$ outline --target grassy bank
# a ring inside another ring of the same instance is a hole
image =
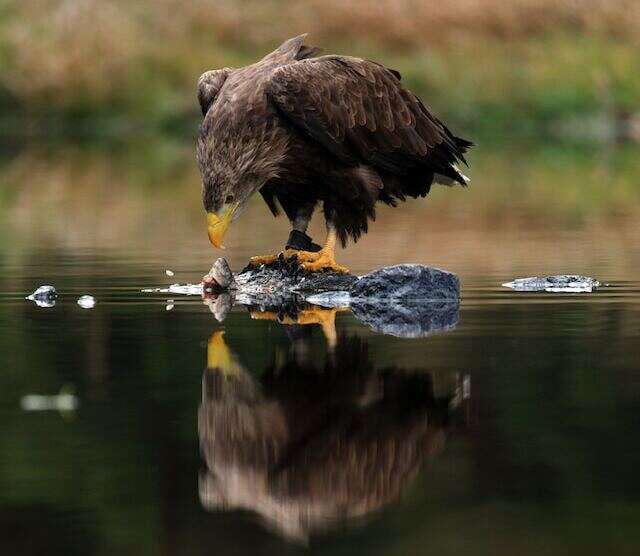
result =
[[[27,0],[0,9],[0,131],[11,134],[66,133],[70,130],[85,135],[113,135],[151,129],[189,131],[198,117],[194,95],[195,79],[207,68],[251,63],[289,36],[308,31],[312,42],[322,45],[327,52],[342,52],[373,58],[400,70],[407,84],[426,98],[433,108],[459,128],[486,135],[553,133],[594,136],[611,134],[616,123],[640,111],[640,3],[626,0],[583,0],[579,2],[556,0],[516,0],[512,2],[455,0],[440,5],[409,0],[372,2],[328,0],[310,0],[292,5],[283,1],[195,1],[159,0],[155,2]]]

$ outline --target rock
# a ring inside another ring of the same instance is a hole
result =
[[[96,301],[94,297],[90,295],[83,295],[77,300],[77,304],[84,309],[91,309],[95,307]]]
[[[352,299],[364,299],[389,302],[402,300],[407,301],[411,300],[424,302],[429,301],[458,300],[460,287],[459,280],[455,274],[434,268],[416,264],[403,264],[379,269],[362,277],[352,285],[349,292]]]
[[[20,402],[21,408],[25,411],[38,411],[57,410],[63,412],[76,410],[79,405],[79,401],[72,388],[67,386],[63,386],[58,395],[50,395],[28,394],[23,396]]]
[[[352,300],[351,309],[355,317],[375,331],[384,334],[408,338],[424,337],[434,333],[454,329],[459,319],[459,305],[458,301],[427,302],[400,300],[391,303],[381,302],[375,299],[360,299]]]
[[[517,291],[535,292],[540,291],[555,293],[590,293],[601,286],[600,282],[593,278],[579,275],[556,275],[554,276],[519,278],[507,283],[502,284],[503,287],[507,287]]]
[[[57,297],[56,289],[50,285],[41,285],[30,295],[25,298],[35,302],[37,306],[42,307],[54,307]]]

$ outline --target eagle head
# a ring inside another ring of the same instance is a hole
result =
[[[204,124],[201,128],[197,147],[198,159],[202,180],[202,194],[204,207],[207,213],[207,226],[209,239],[215,247],[222,248],[222,241],[231,222],[239,216],[253,194],[271,179],[278,176],[278,167],[286,147],[286,138],[275,136],[273,131],[262,128],[223,126],[217,127],[217,123],[225,118],[217,114],[218,119],[207,117]]]

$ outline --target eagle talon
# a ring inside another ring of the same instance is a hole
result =
[[[300,263],[301,254],[305,252],[294,249],[288,248],[277,254],[272,255],[258,256],[251,257],[248,263],[250,267],[258,267],[264,265],[269,266],[277,264],[285,265],[296,257]],[[318,253],[309,252],[310,255],[318,255]]]
[[[333,250],[324,250],[324,249],[319,252],[301,252],[301,257],[299,257],[300,265],[301,269],[308,272],[331,271],[336,273],[345,274],[350,273],[350,270],[345,266],[338,264],[335,260],[335,256]]]
[[[280,260],[281,253],[275,255],[255,256],[250,258],[248,265],[251,267],[259,267],[263,265],[269,266],[278,263]]]
[[[333,259],[327,257],[323,257],[315,261],[303,263],[301,264],[301,268],[305,271],[310,272],[329,271],[340,274],[349,274],[350,270],[345,266],[339,264]]]
[[[282,252],[277,255],[261,256],[251,257],[249,264],[250,267],[279,264],[286,267],[289,262],[295,259],[297,266],[288,270],[300,270],[308,272],[329,271],[341,274],[347,274],[351,271],[346,267],[335,262],[335,248],[336,236],[335,232],[332,228],[328,234],[325,244],[320,251],[309,251],[287,248]]]

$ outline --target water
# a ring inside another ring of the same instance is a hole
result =
[[[0,283],[0,548],[3,554],[304,554],[603,554],[637,554],[640,547],[640,448],[637,441],[640,430],[640,195],[633,169],[639,153],[632,148],[609,151],[562,148],[487,149],[472,160],[473,187],[467,192],[436,189],[429,201],[410,204],[406,210],[382,211],[369,236],[339,257],[357,273],[395,262],[424,262],[459,273],[464,288],[457,327],[425,338],[407,339],[377,334],[347,312],[308,312],[303,320],[325,324],[294,325],[295,319],[236,307],[221,325],[199,297],[141,293],[141,289],[197,281],[216,256],[207,243],[190,149],[163,144],[114,150],[26,149],[0,165],[0,256],[3,262]],[[266,253],[286,237],[286,227],[255,202],[230,232],[227,255],[235,270],[252,254]],[[591,275],[606,285],[596,292],[574,294],[515,292],[500,286],[516,277],[564,273]],[[53,283],[60,294],[54,307],[42,308],[24,298],[40,284]],[[45,396],[45,407],[38,409],[24,403],[25,396]],[[95,296],[96,306],[85,310],[76,302],[84,294]]]

